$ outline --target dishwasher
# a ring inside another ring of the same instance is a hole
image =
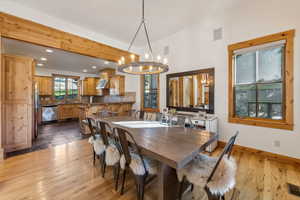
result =
[[[57,114],[57,105],[49,105],[45,106],[42,106],[42,122],[47,122],[56,121],[58,119]]]

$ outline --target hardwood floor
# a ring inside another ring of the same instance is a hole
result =
[[[86,139],[70,143],[58,146],[9,158],[0,164],[0,200],[46,200],[53,199],[58,200],[67,199],[78,200],[82,199],[87,200],[93,200],[97,199],[106,200],[135,200],[135,190],[132,179],[128,179],[125,195],[121,196],[114,190],[112,175],[112,170],[108,170],[105,179],[100,176],[99,162],[94,168],[92,161],[91,148]],[[282,163],[259,156],[251,153],[240,151],[236,151],[232,153],[238,164],[237,187],[237,195],[239,200],[299,200],[300,198],[288,194],[286,183],[289,182],[300,186],[300,165],[294,165]],[[152,183],[146,190],[145,200],[156,200],[155,187],[156,183]],[[213,154],[219,154],[219,150]]]
[[[53,147],[59,145],[66,144],[74,141],[79,140],[86,138],[85,136],[80,133],[80,130],[78,120],[69,120],[67,121],[62,121],[53,123],[53,122],[46,124],[43,125],[39,127],[39,134],[37,138],[33,141],[32,146],[31,148],[26,149],[18,151],[7,153],[6,156],[7,158],[13,156],[22,154],[48,148],[49,147]]]

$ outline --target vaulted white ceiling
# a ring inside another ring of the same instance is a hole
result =
[[[141,4],[142,0],[53,0],[49,1],[39,0],[11,0],[11,1],[33,9],[35,9],[46,14],[66,21],[79,26],[102,34],[123,42],[129,43],[135,32],[140,21],[141,15]],[[226,8],[232,0],[145,0],[146,12],[145,12],[150,32],[150,39],[154,42],[180,30],[190,24],[200,20],[207,14],[211,14],[218,11]],[[145,44],[144,35],[137,38],[136,46],[141,46]]]

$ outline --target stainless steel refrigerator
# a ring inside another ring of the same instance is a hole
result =
[[[39,119],[41,115],[41,111],[39,95],[39,91],[38,84],[36,83],[34,83],[34,131],[33,135],[34,137],[32,138],[37,138],[38,136],[38,127],[40,123],[40,120]]]

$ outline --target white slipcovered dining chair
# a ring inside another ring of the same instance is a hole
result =
[[[100,156],[103,152],[104,154],[105,148],[105,146],[102,140],[99,135],[94,135],[96,136],[91,136],[88,141],[93,147],[93,151],[96,153],[94,154]]]
[[[101,134],[104,141],[105,149],[105,165],[108,166],[114,166],[117,164],[119,164],[120,158],[121,156],[120,151],[117,147],[115,137],[115,135],[109,124],[107,122],[99,120],[98,122],[99,130]]]
[[[88,142],[92,145],[93,151],[93,164],[95,165],[96,158],[98,157],[100,160],[101,165],[103,165],[103,163],[101,161],[101,156],[104,152],[105,151],[105,147],[104,143],[100,134],[97,130],[97,125],[94,119],[90,118],[87,118],[86,120],[92,136],[89,138]]]
[[[218,158],[212,157],[202,154],[200,154],[189,163],[183,168],[177,171],[178,178],[180,182],[179,200],[181,200],[183,189],[184,184],[186,181],[192,184],[193,188],[193,198],[196,200],[205,200],[203,199],[214,200],[225,199],[225,193],[234,188],[235,184],[236,163],[235,163],[234,159],[230,157],[233,145],[238,134],[237,132],[233,137],[231,137],[221,154]]]
[[[99,120],[97,123],[97,128],[99,133],[100,133],[105,149],[103,155],[103,162],[102,175],[104,178],[105,174],[105,170],[107,166],[111,166],[114,167],[114,175],[116,182],[118,178],[119,171],[120,151],[116,146],[115,135],[109,124],[105,121]]]
[[[98,134],[94,135],[90,137],[89,142],[93,145],[94,157],[94,164],[95,162],[95,157],[99,157],[100,159],[102,175],[103,178],[105,176],[106,168],[107,166],[111,166],[114,167],[114,178],[116,182],[115,185],[115,189],[117,190],[119,175],[120,168],[119,164],[120,158],[120,152],[115,143],[114,133],[113,133],[111,128],[109,124],[103,121],[99,120],[100,121],[94,122],[96,125],[95,129]],[[88,119],[88,121],[92,122],[92,119]],[[94,129],[93,132],[94,134]]]

